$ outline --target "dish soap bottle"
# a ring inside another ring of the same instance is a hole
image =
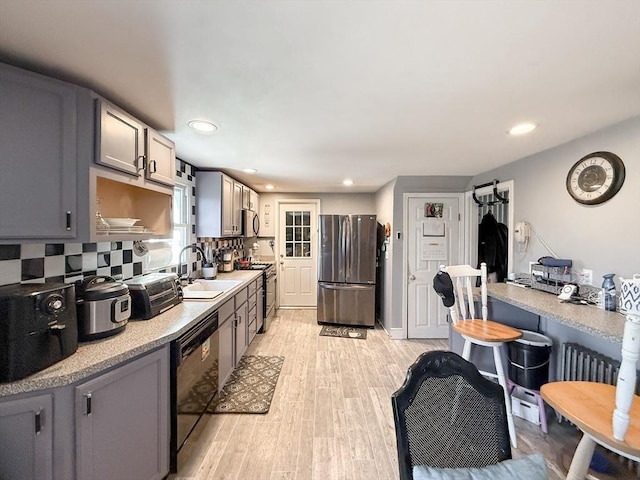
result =
[[[616,311],[616,295],[615,284],[613,278],[616,275],[612,273],[603,275],[604,279],[602,285],[602,305],[605,310],[612,311]]]

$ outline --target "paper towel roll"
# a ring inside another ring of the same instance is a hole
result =
[[[149,252],[145,255],[143,263],[143,269],[146,271],[165,267],[171,264],[173,254],[171,244],[167,242],[146,242]]]

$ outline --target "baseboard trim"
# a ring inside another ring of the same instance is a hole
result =
[[[386,328],[383,324],[383,328],[387,333],[391,339],[398,340],[402,340],[407,338],[405,332],[403,328]]]

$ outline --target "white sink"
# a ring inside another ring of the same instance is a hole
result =
[[[196,279],[193,283],[183,287],[183,300],[212,300],[243,282],[236,280],[206,280]]]

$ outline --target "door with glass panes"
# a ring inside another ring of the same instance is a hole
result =
[[[300,203],[286,203],[280,202],[279,207],[278,253],[278,296],[280,308],[295,307],[315,307],[317,299],[317,220],[318,202]]]

